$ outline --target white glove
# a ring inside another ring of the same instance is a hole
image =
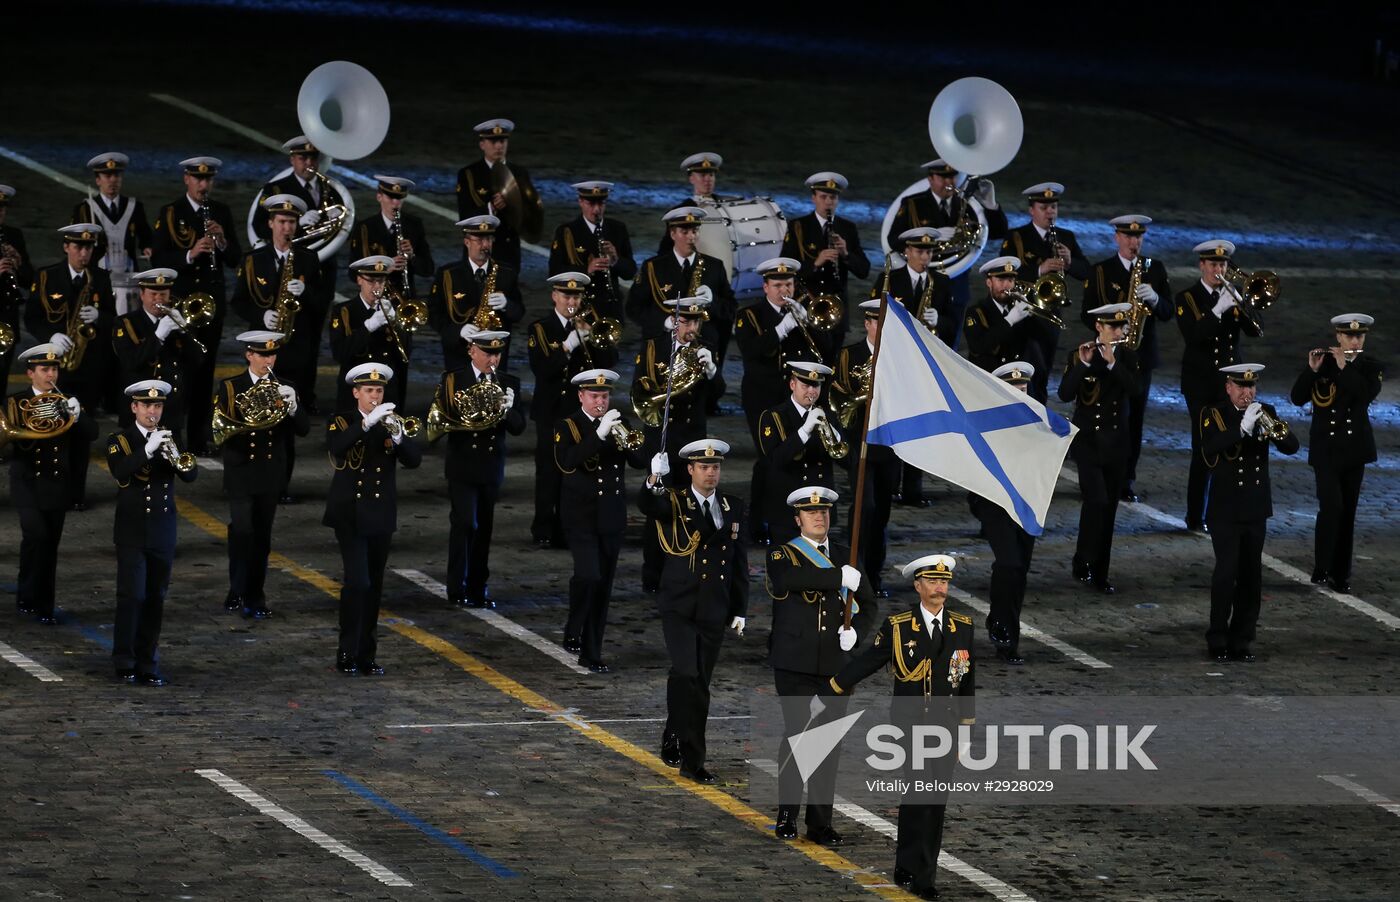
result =
[[[780,341],[784,340],[788,334],[798,327],[798,322],[792,313],[787,313],[776,326],[776,330]]]
[[[668,455],[664,452],[659,452],[651,458],[650,473],[658,478],[669,474],[670,470]]]
[[[298,408],[298,403],[295,389],[292,386],[284,384],[278,384],[278,393],[288,405],[290,413],[294,415]]]
[[[565,339],[563,343],[563,348],[566,353],[571,353],[578,348],[582,341],[582,337],[579,332],[575,331],[569,334]]]
[[[622,416],[621,411],[614,409],[609,409],[600,420],[596,431],[599,438],[603,440],[607,439],[610,432],[615,424],[619,422]]]
[[[1222,289],[1220,296],[1216,303],[1212,309],[1217,318],[1222,318],[1230,308],[1237,306],[1237,303],[1232,293],[1228,290]]]
[[[798,302],[794,300],[788,304],[788,311],[799,324],[806,325],[809,319],[809,314],[805,307]]]
[[[705,375],[707,379],[713,378],[717,371],[717,367],[714,361],[712,353],[710,349],[701,347],[697,352],[697,357],[702,364],[705,371]]]
[[[848,564],[841,567],[841,587],[851,592],[857,591],[861,582],[861,573],[854,567]]]
[[[172,332],[181,331],[181,327],[168,315],[159,319],[156,325],[156,335],[157,339],[163,342],[167,340]]]
[[[675,329],[675,320],[673,316],[668,315],[663,323],[663,330],[667,332],[673,332]]]
[[[709,301],[713,301],[713,292],[710,287],[702,285],[696,291],[695,297]]]
[[[994,210],[998,208],[996,198],[994,185],[989,179],[979,179],[973,197],[985,208]]]
[[[78,308],[77,315],[81,322],[85,324],[90,324],[96,321],[99,316],[99,311],[94,305],[84,305]]]
[[[825,418],[825,412],[819,407],[813,407],[808,413],[801,427],[798,428],[799,435],[804,444],[809,441],[813,432],[817,427],[817,422]]]
[[[365,321],[365,326],[368,331],[373,332],[377,331],[382,328],[387,324],[388,320],[382,308],[377,308],[373,314]]]
[[[743,634],[746,622],[746,618],[740,616],[736,616],[731,620],[730,628],[734,630],[738,636],[742,636]]]
[[[73,342],[65,333],[59,332],[50,336],[50,342],[58,347],[61,354],[67,354],[73,347]]]
[[[396,432],[391,434],[391,441],[396,446],[402,443],[405,437],[405,431],[401,429]]]
[[[516,396],[513,388],[506,388],[504,392],[504,405],[506,410],[510,410],[514,405]]]
[[[488,296],[487,303],[488,307],[493,311],[499,311],[505,308],[507,304],[507,298],[505,294],[500,292],[494,292]]]
[[[927,327],[931,329],[936,328],[938,321],[938,310],[932,307],[928,307],[922,314],[922,320]]]
[[[164,440],[164,437],[167,433],[163,430],[153,430],[148,437],[145,446],[145,453],[148,458],[153,458]]]
[[[278,312],[274,309],[269,309],[264,312],[262,320],[265,329],[271,330],[275,330],[278,323]]]
[[[67,400],[67,405],[70,411],[72,420],[76,423],[81,413],[81,405],[77,398],[73,397],[69,397]]]
[[[460,330],[460,334],[465,341],[482,331],[478,326],[469,323]]]
[[[387,402],[377,406],[364,416],[362,423],[364,429],[368,430],[395,409],[394,402]]]
[[[854,648],[857,642],[857,635],[855,629],[842,626],[838,628],[838,638],[841,650],[847,652]]]
[[[310,209],[299,218],[299,224],[304,227],[308,227],[318,224],[322,216],[321,210],[317,209]]]
[[[1261,403],[1256,401],[1251,403],[1245,410],[1242,418],[1240,427],[1242,436],[1250,436],[1253,432],[1257,421],[1262,411],[1262,407]]]
[[[287,283],[288,292],[294,297],[300,297],[306,289],[305,281],[300,279],[293,279]]]
[[[1023,301],[1018,301],[1005,316],[1009,325],[1015,325],[1024,320],[1030,315],[1030,305]]]
[[[1137,299],[1155,307],[1159,299],[1159,295],[1151,285],[1146,283],[1138,284],[1138,286],[1135,291],[1135,295]]]
[[[819,696],[814,695],[809,704],[809,715],[810,719],[815,719],[820,713],[826,709],[826,704],[821,700]]]

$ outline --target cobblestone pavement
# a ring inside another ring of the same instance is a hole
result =
[[[655,758],[667,667],[651,600],[638,587],[640,520],[632,521],[606,636],[612,676],[581,675],[471,613],[451,609],[410,575],[388,576],[381,632],[382,679],[344,678],[333,671],[339,553],[320,520],[329,471],[320,452],[324,415],[300,445],[294,504],[278,512],[270,621],[253,623],[221,611],[227,576],[220,473],[207,470],[181,497],[181,542],[161,645],[171,687],[145,691],[114,684],[110,666],[113,486],[95,465],[90,510],[67,518],[57,628],[0,612],[0,641],[62,679],[55,682],[0,662],[1,898],[358,899],[739,899],[904,897],[888,883],[894,843],[878,831],[838,816],[847,843],[835,852],[771,838],[772,811],[750,805],[749,760],[775,753],[749,744],[746,698],[772,681],[765,659],[769,607],[757,575],[747,635],[726,641],[713,696],[710,751],[719,786],[697,789]],[[1380,317],[1367,351],[1388,360],[1397,255],[1392,124],[1347,117],[1383,89],[1361,82],[1297,76],[1302,98],[1338,81],[1336,111],[1285,104],[1267,77],[1239,83],[1249,106],[1202,109],[1184,99],[1203,84],[1183,74],[1126,94],[1097,87],[1090,67],[1046,85],[1030,65],[988,68],[1023,100],[1028,140],[997,186],[1018,224],[1017,188],[1046,177],[1071,185],[1064,209],[1093,260],[1109,254],[1106,217],[1139,208],[1160,221],[1149,252],[1169,261],[1175,289],[1191,280],[1190,245],[1221,230],[1240,241],[1248,264],[1295,272],[1249,354],[1269,364],[1263,394],[1302,432],[1305,413],[1282,402],[1307,348],[1326,341],[1325,316],[1356,308]],[[816,110],[786,63],[735,63],[735,48],[683,78],[663,60],[598,66],[599,129],[585,129],[557,79],[579,77],[567,55],[495,53],[505,88],[490,102],[464,94],[459,61],[426,53],[377,67],[394,103],[394,130],[372,169],[419,177],[429,200],[450,205],[451,175],[471,149],[462,124],[503,113],[522,123],[517,152],[546,187],[549,223],[568,218],[567,182],[596,175],[621,181],[617,215],[631,224],[639,254],[657,239],[656,216],[680,190],[672,160],[711,144],[731,159],[735,191],[768,189],[800,211],[802,177],[831,166],[853,178],[848,203],[871,247],[886,202],[930,155],[918,119],[932,94],[883,68],[825,89],[819,105],[832,121],[865,123],[813,141],[787,142]],[[1188,450],[1175,370],[1181,341],[1168,327],[1138,483],[1144,502],[1120,510],[1112,598],[1087,593],[1069,576],[1078,498],[1071,465],[1061,482],[1033,563],[1025,621],[1108,666],[1091,667],[1040,641],[1024,642],[1025,668],[1002,668],[979,636],[979,692],[1029,695],[1364,695],[1389,693],[1398,673],[1391,619],[1400,615],[1391,559],[1400,548],[1393,513],[1400,501],[1400,417],[1388,391],[1376,405],[1381,462],[1369,469],[1358,522],[1355,591],[1381,618],[1266,568],[1258,664],[1217,666],[1202,659],[1212,557],[1208,540],[1164,521],[1181,515]],[[1000,883],[981,885],[944,870],[944,898],[1160,900],[1396,899],[1395,813],[1339,792],[1335,807],[969,807],[951,809],[944,851]],[[81,161],[109,144],[145,161],[127,180],[149,209],[171,193],[171,163],[196,151],[220,154],[230,165],[219,193],[239,208],[279,159],[251,140],[149,97],[164,88],[280,140],[292,132],[291,89],[312,60],[298,58],[285,80],[255,71],[238,47],[255,18],[206,51],[221,77],[157,86],[135,73],[115,75],[107,87],[126,109],[95,146],[58,86],[31,74],[3,145],[81,179]],[[528,545],[532,467],[526,440],[516,440],[498,513],[491,588],[503,617],[553,644],[561,637],[569,555]],[[985,600],[991,563],[960,489],[934,483],[930,509],[895,508],[890,562],[937,550],[960,555],[957,588]],[[440,449],[401,477],[401,516],[390,567],[442,580],[447,561]],[[1312,569],[1313,477],[1303,457],[1273,460],[1276,509],[1266,553],[1305,574]],[[43,225],[64,218],[78,194],[70,188],[1,160],[0,180],[20,187],[24,203],[10,209],[40,263],[54,259]],[[752,453],[733,397],[713,431],[736,446],[727,485],[745,493]],[[707,88],[683,118],[647,115],[693,81]],[[14,575],[18,520],[0,511],[0,574]],[[409,407],[424,407],[439,359],[425,348]],[[455,246],[450,221],[424,213],[441,263]],[[1299,159],[1356,177],[1316,192]],[[504,30],[501,47],[563,48],[564,41]],[[1084,149],[1127,145],[1139,150],[1122,170]],[[920,86],[966,73],[940,56]],[[882,145],[866,127],[893,120],[908,124]],[[544,261],[527,253],[524,282],[539,285]],[[38,48],[20,48],[17,65],[37,73]],[[546,295],[532,286],[526,306],[542,311]],[[725,369],[736,389],[741,369],[732,355]]]

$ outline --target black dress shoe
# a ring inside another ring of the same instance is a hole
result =
[[[891,593],[887,590],[883,588],[879,588],[874,591],[874,597],[878,599],[886,599],[891,597]]]
[[[296,496],[289,494],[283,494],[279,496],[278,503],[280,505],[294,505],[298,503],[298,499]]]
[[[1007,645],[998,644],[995,649],[997,657],[1009,665],[1019,666],[1025,663],[1016,650]]]
[[[373,661],[362,662],[357,665],[357,672],[363,675],[381,676],[385,674],[385,669],[380,665]]]
[[[57,621],[56,616],[52,613],[46,613],[39,616],[37,622],[42,625],[56,625]]]
[[[136,677],[136,682],[143,686],[160,687],[168,685],[168,680],[162,675],[158,673],[139,673]]]
[[[261,603],[253,605],[245,605],[242,610],[243,617],[258,620],[270,619],[273,615],[273,612]]]
[[[76,512],[84,512],[89,508],[85,500],[75,501],[71,509]]]
[[[717,782],[717,777],[702,766],[693,770],[686,768],[681,768],[680,775],[701,784],[709,785]]]
[[[37,609],[32,606],[21,603],[17,603],[17,610],[19,614],[30,615],[37,613]]]
[[[1230,660],[1243,663],[1254,663],[1256,659],[1255,655],[1248,649],[1231,651],[1229,655]]]
[[[775,833],[776,837],[782,840],[791,840],[797,838],[797,830],[795,824],[795,813],[791,813],[786,811],[780,811],[777,820],[775,827]]]
[[[1333,577],[1329,580],[1328,585],[1335,591],[1344,594],[1351,594],[1351,588],[1349,578]]]
[[[335,669],[340,673],[349,674],[353,674],[357,673],[357,665],[349,654],[339,653],[336,659]]]
[[[812,842],[824,846],[831,847],[839,845],[844,842],[843,836],[829,826],[819,828],[809,829],[807,833],[807,839]]]
[[[562,645],[565,651],[576,653],[581,651],[581,640],[577,637],[565,636],[563,640]]]
[[[893,881],[899,887],[907,890],[912,886],[913,880],[913,874],[903,868],[896,866],[893,872]]]
[[[919,898],[925,900],[937,900],[942,897],[936,887],[929,887],[914,891],[914,894]]]
[[[470,606],[470,600],[465,596],[450,597],[449,602],[452,606],[461,607],[466,607]]]
[[[1072,560],[1072,574],[1075,579],[1084,582],[1090,582],[1093,578],[1093,574],[1087,563],[1076,558]]]
[[[607,674],[611,673],[610,666],[601,661],[597,661],[589,662],[581,657],[578,662],[580,665],[585,667],[591,672],[597,674]]]
[[[1112,583],[1105,577],[1096,577],[1092,581],[1093,588],[1106,595],[1110,595],[1115,594],[1116,589]]]
[[[930,499],[923,497],[905,498],[901,503],[904,506],[916,508],[925,508],[931,505]]]
[[[1134,503],[1140,501],[1139,496],[1131,484],[1127,484],[1123,488],[1120,494],[1120,500],[1125,502]]]
[[[1315,569],[1311,576],[1311,582],[1315,584],[1324,584],[1329,582],[1331,578],[1329,573],[1325,570]]]
[[[1208,657],[1217,663],[1225,663],[1229,661],[1230,657],[1227,651],[1222,648],[1208,649]]]
[[[496,609],[496,603],[488,598],[484,597],[475,597],[466,599],[465,603],[468,607],[476,609]]]
[[[664,764],[671,767],[678,767],[681,762],[681,756],[678,738],[674,733],[668,733],[663,736],[660,755]]]
[[[134,684],[137,678],[135,668],[121,668],[116,670],[116,678],[121,681],[128,684]]]
[[[1210,531],[1204,522],[1199,520],[1194,520],[1188,519],[1186,522],[1186,529],[1191,532],[1202,534],[1206,534]]]
[[[242,598],[235,596],[227,596],[224,605],[224,611],[233,612],[241,611],[244,606]]]

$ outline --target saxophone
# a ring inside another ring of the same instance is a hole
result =
[[[483,331],[500,331],[503,326],[500,315],[489,307],[489,297],[496,292],[497,278],[500,264],[490,259],[486,278],[472,323]]]
[[[931,302],[934,285],[934,279],[932,271],[926,270],[924,274],[925,287],[917,303],[916,309],[914,313],[914,318],[923,323],[923,316]]]
[[[702,286],[705,269],[705,256],[697,251],[697,260],[695,266],[693,267],[690,282],[687,288],[687,297],[696,297],[699,290]]]
[[[1124,334],[1125,342],[1128,347],[1137,351],[1143,339],[1147,320],[1151,313],[1151,308],[1136,297],[1136,291],[1141,284],[1150,265],[1150,259],[1146,260],[1140,255],[1134,258],[1129,274],[1129,282],[1126,292],[1126,301],[1132,306],[1128,313],[1128,320]]]
[[[288,291],[290,283],[295,279],[294,270],[294,260],[295,248],[289,248],[283,270],[275,303],[276,318],[273,330],[283,334],[284,343],[290,340],[295,324],[295,318],[301,308],[300,301]]]
[[[77,370],[81,365],[88,345],[98,332],[93,325],[82,322],[78,312],[89,303],[92,292],[92,279],[91,266],[83,269],[84,284],[73,306],[67,322],[66,332],[72,343],[72,347],[61,359],[61,368],[65,371],[71,373]]]

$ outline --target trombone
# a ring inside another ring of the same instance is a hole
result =
[[[1039,277],[1033,282],[1022,280],[1016,280],[1012,288],[1006,293],[1006,297],[1026,303],[1031,314],[1045,320],[1058,328],[1064,329],[1064,322],[1052,311],[1067,302],[1067,289],[1065,280],[1058,272],[1052,272]]]
[[[1243,317],[1262,333],[1262,327],[1258,316],[1276,301],[1281,293],[1280,278],[1274,271],[1265,270],[1247,273],[1230,263],[1221,275],[1221,291],[1227,291],[1234,297]]]
[[[211,294],[205,293],[194,293],[168,305],[158,305],[157,310],[172,318],[201,353],[208,353],[207,348],[194,333],[194,330],[213,321],[217,303]]]

